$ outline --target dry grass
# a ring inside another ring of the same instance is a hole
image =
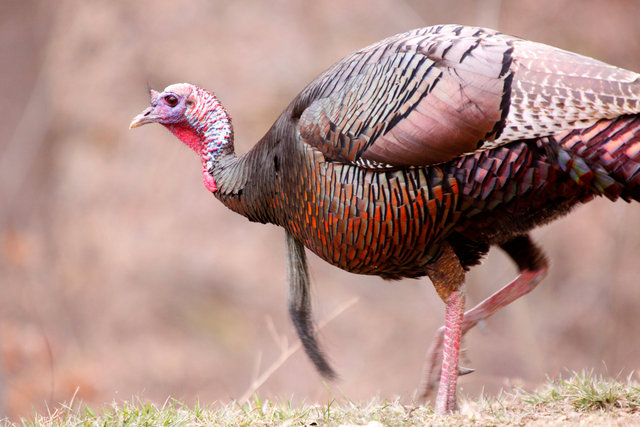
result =
[[[191,408],[177,400],[166,401],[164,405],[158,406],[135,399],[98,410],[73,402],[63,405],[46,415],[38,415],[15,424],[6,422],[5,426],[62,426],[73,425],[96,426],[114,425],[123,426],[153,425],[176,426],[202,426],[206,425],[239,426],[304,425],[308,426],[357,425],[377,426],[382,425],[406,426],[413,425],[546,425],[579,426],[602,425],[640,425],[640,386],[628,378],[624,381],[606,379],[582,372],[575,373],[567,379],[550,380],[540,389],[531,393],[521,390],[501,394],[496,398],[481,398],[477,400],[462,400],[460,413],[446,416],[436,415],[430,407],[375,398],[367,402],[357,403],[344,398],[334,399],[325,404],[311,404],[293,405],[290,400],[274,401],[257,397],[246,403],[215,404],[209,407],[197,404]]]

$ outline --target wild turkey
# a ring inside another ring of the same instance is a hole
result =
[[[312,322],[305,246],[328,262],[352,273],[378,275],[386,279],[429,276],[446,307],[445,325],[436,336],[427,359],[426,390],[440,379],[435,409],[440,412],[455,411],[457,378],[459,345],[461,336],[478,322],[534,288],[547,272],[547,260],[527,234],[531,229],[568,212],[573,206],[599,195],[628,201],[640,199],[640,75],[589,58],[484,28],[444,25],[418,29],[385,39],[344,58],[315,79],[292,102],[253,149],[238,158],[234,153],[232,121],[214,94],[187,83],[170,85],[161,93],[151,90],[151,106],[132,120],[130,128],[157,121],[200,155],[205,186],[226,206],[253,221],[276,224],[286,229],[288,298],[290,316],[309,356],[323,377],[335,377],[317,343]],[[479,262],[493,244],[501,247],[516,262],[521,274],[512,282],[464,315],[464,272]],[[441,375],[436,362],[442,357]]]

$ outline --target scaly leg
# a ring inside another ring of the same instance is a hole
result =
[[[520,270],[519,276],[501,289],[465,313],[461,323],[460,338],[480,321],[486,319],[502,308],[524,295],[532,291],[547,273],[548,267],[547,261],[539,248],[532,242],[528,236],[519,236],[501,245],[517,264]],[[444,360],[448,357],[446,340],[447,330],[447,323],[436,332],[427,354],[423,377],[424,382],[421,388],[423,397],[427,397],[434,388],[440,374],[438,365],[439,359],[443,359],[442,367],[444,371]],[[474,371],[466,368],[460,368],[457,374],[462,375]],[[442,387],[442,380],[445,376],[443,371],[440,378],[441,383],[438,393],[438,398]]]
[[[462,285],[459,290],[451,293],[446,302],[445,322],[443,340],[443,356],[440,383],[435,404],[435,412],[442,413],[457,411],[457,401],[456,390],[458,371],[459,354],[461,335],[462,337],[461,329],[463,320],[465,297]]]
[[[460,343],[463,319],[465,298],[463,282],[465,274],[458,258],[449,244],[444,243],[442,253],[429,272],[429,276],[437,292],[446,305],[445,324],[441,341],[444,347],[439,391],[436,399],[435,410],[439,413],[445,413],[457,410],[457,402],[456,389],[458,373],[458,364]]]

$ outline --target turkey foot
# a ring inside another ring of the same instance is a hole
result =
[[[460,338],[480,321],[488,318],[500,309],[533,290],[546,274],[547,270],[546,266],[534,271],[524,269],[517,278],[464,314],[460,332]],[[446,341],[447,323],[437,330],[427,353],[423,376],[424,381],[421,387],[422,397],[427,398],[436,385],[439,377],[441,382],[438,398],[442,389],[442,381],[445,376],[444,370],[448,369],[445,365],[448,351]],[[474,372],[470,368],[459,367],[457,374],[462,375]],[[449,314],[447,310],[447,322]]]

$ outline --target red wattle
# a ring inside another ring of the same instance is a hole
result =
[[[202,149],[202,140],[191,127],[184,126],[178,125],[171,125],[166,127],[179,139],[186,145],[194,151],[199,154],[201,153]]]
[[[201,156],[203,156],[202,151],[203,143],[201,137],[190,127],[177,125],[166,126],[172,133],[186,145]],[[217,185],[212,176],[210,175],[206,166],[206,159],[203,158],[203,172],[202,170],[204,184],[208,191],[213,192],[217,191]]]
[[[217,185],[213,178],[209,173],[206,167],[206,166],[203,165],[203,181],[205,186],[210,192],[214,192],[217,191]]]

